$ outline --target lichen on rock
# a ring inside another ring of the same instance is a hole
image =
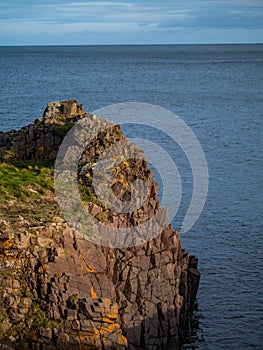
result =
[[[181,246],[180,234],[169,225],[156,237],[141,245],[124,249],[107,247],[94,244],[81,236],[68,225],[58,207],[53,189],[46,185],[42,178],[49,179],[53,172],[52,165],[64,136],[71,127],[82,118],[96,118],[92,115],[84,112],[83,107],[73,100],[49,103],[43,117],[18,131],[0,133],[0,143],[1,169],[13,170],[12,180],[17,182],[19,177],[30,179],[28,172],[34,172],[33,179],[38,177],[38,186],[20,181],[24,195],[19,197],[15,191],[5,192],[1,200],[0,227],[0,343],[3,349],[36,349],[49,350],[62,349],[179,349],[183,334],[188,325],[194,305],[200,276],[197,266],[197,259],[188,255]],[[158,186],[154,181],[152,173],[144,159],[127,160],[116,167],[112,177],[112,189],[119,200],[129,200],[131,193],[130,183],[138,178],[146,180],[151,195],[140,209],[131,214],[118,214],[109,210],[96,196],[92,185],[94,165],[109,146],[125,138],[120,127],[112,124],[103,134],[99,134],[83,154],[79,164],[79,189],[91,215],[113,227],[126,227],[139,224],[154,214],[160,205],[158,201]]]

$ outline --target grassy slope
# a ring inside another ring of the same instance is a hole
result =
[[[32,224],[36,222],[44,222],[51,221],[55,215],[59,215],[59,211],[54,197],[53,180],[53,169],[48,167],[26,165],[22,166],[11,165],[6,163],[0,163],[0,219],[7,219],[14,222],[17,216],[20,215]]]

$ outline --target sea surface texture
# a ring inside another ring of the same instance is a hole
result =
[[[199,256],[199,265],[202,275],[198,298],[198,316],[191,346],[185,345],[184,349],[216,350],[263,349],[263,253],[263,225],[262,212],[263,206],[262,165],[263,127],[263,45],[188,45],[184,46],[103,46],[33,47],[0,47],[0,130],[18,129],[40,117],[49,101],[72,99],[84,104],[86,112],[118,102],[145,102],[161,106],[177,114],[190,126],[202,145],[207,159],[210,182],[206,205],[201,216],[191,230],[182,235],[183,245],[190,253]],[[177,165],[181,178],[183,189],[181,204],[177,214],[172,223],[175,229],[179,229],[189,205],[193,189],[193,179],[190,165],[181,149],[170,139],[148,127],[137,127],[133,125],[124,127],[126,135],[152,139],[167,151]],[[162,193],[162,181],[160,175],[156,170],[156,179],[160,184],[160,193]]]

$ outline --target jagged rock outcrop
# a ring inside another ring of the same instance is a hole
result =
[[[10,215],[8,205],[0,216],[0,343],[8,345],[15,349],[41,349],[45,350],[68,349],[178,349],[184,332],[188,325],[195,301],[200,275],[197,269],[197,259],[188,255],[181,246],[179,233],[169,225],[155,238],[143,244],[125,249],[104,247],[92,243],[72,230],[58,210],[46,222],[34,220],[34,225],[21,215]],[[79,182],[83,197],[88,203],[89,212],[99,220],[106,222],[113,227],[126,227],[139,224],[154,214],[159,207],[157,196],[157,187],[146,161],[142,159],[127,161],[120,165],[114,174],[112,188],[116,196],[121,200],[129,199],[131,194],[129,183],[137,178],[144,178],[150,191],[149,197],[141,208],[130,214],[121,214],[113,213],[96,198],[92,185],[92,170],[99,157],[107,147],[124,138],[119,126],[110,124],[106,131],[98,136],[86,150],[81,159],[79,169]],[[65,134],[79,119],[86,117],[98,120],[96,116],[85,114],[82,106],[78,106],[76,101],[49,103],[43,117],[19,131],[0,133],[0,155],[4,161],[28,161],[40,162],[54,159]],[[49,200],[56,202],[54,193]]]
[[[43,117],[36,120],[31,124],[22,128],[18,131],[14,130],[6,133],[0,131],[0,158],[3,157],[6,159],[14,157],[15,159],[37,161],[50,160],[54,160],[63,138],[69,130],[78,120],[84,116],[84,109],[82,105],[77,105],[76,101],[70,100],[71,101],[59,102],[54,102],[48,103],[47,107],[44,112]]]

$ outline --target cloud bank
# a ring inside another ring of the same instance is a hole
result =
[[[250,42],[262,42],[263,34],[263,4],[261,0],[215,0],[161,1],[136,0],[128,1],[86,1],[42,0],[35,2],[27,0],[23,1],[17,0],[2,0],[0,7],[0,25],[1,29],[0,40],[0,45],[47,44],[101,44],[186,43],[197,43]]]

